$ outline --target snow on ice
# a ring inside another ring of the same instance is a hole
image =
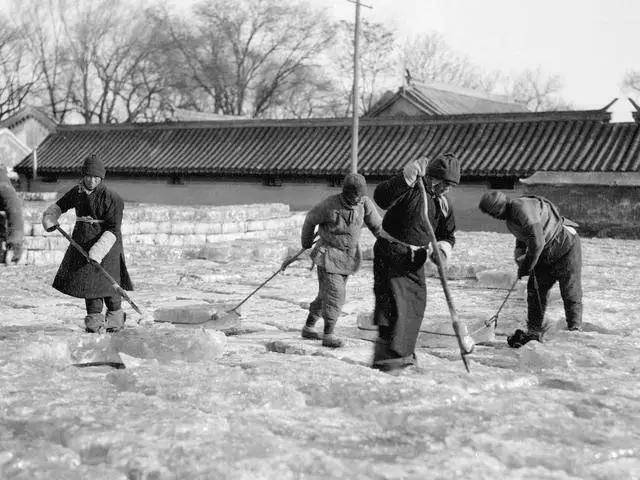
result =
[[[190,313],[206,317],[219,305],[235,305],[280,266],[277,257],[243,261],[201,259],[131,264],[131,275],[138,289],[130,294],[151,315],[138,325],[136,314],[125,304],[129,317],[125,331],[110,336],[83,333],[83,301],[58,294],[50,286],[56,267],[0,268],[0,477],[10,479],[173,479],[177,478],[264,479],[390,479],[463,478],[632,479],[640,473],[640,398],[638,241],[586,239],[584,243],[585,332],[566,332],[562,305],[556,287],[547,312],[552,328],[546,343],[533,342],[516,351],[506,346],[506,335],[525,325],[526,307],[523,293],[511,295],[501,313],[494,336],[488,335],[470,356],[472,373],[467,375],[460,360],[444,296],[437,278],[428,277],[428,305],[417,350],[419,367],[394,376],[369,369],[375,331],[357,328],[373,310],[371,261],[349,281],[347,303],[336,332],[347,340],[344,349],[324,349],[318,341],[303,341],[298,334],[306,316],[304,308],[315,295],[317,283],[306,259],[296,262],[244,304],[240,323],[226,330],[153,322],[152,313],[195,305],[200,309]],[[513,279],[512,236],[487,233],[459,233],[454,260],[456,271],[476,272],[477,279],[458,276],[449,282],[459,315],[472,331],[496,313]]]

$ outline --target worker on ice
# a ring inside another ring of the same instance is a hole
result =
[[[346,295],[346,286],[349,275],[353,274],[360,268],[362,257],[359,242],[361,231],[365,224],[376,238],[381,230],[381,219],[374,204],[367,195],[367,186],[365,178],[359,174],[347,174],[343,181],[342,193],[329,196],[315,206],[307,213],[301,232],[301,243],[303,248],[312,248],[314,239],[314,231],[317,225],[319,238],[311,253],[311,257],[316,265],[319,287],[317,296],[310,304],[307,318],[301,334],[305,339],[322,339],[322,346],[336,348],[343,346],[343,341],[335,335],[334,330],[344,304]],[[324,322],[323,336],[313,328],[321,316]]]
[[[542,341],[547,327],[543,322],[550,289],[558,280],[563,301],[568,329],[579,331],[582,326],[582,290],[581,277],[582,259],[580,239],[575,229],[577,224],[561,216],[554,204],[545,198],[534,196],[525,196],[511,200],[501,191],[490,191],[482,195],[479,205],[481,211],[497,219],[504,220],[508,229],[516,238],[514,257],[518,266],[518,278],[528,276],[527,293],[528,316],[527,321],[527,333],[519,329],[508,338],[508,344],[516,349],[532,340]]]
[[[7,174],[7,169],[2,165],[0,165],[0,262],[10,264],[19,262],[23,254],[24,242],[24,226],[22,208],[22,203],[10,181]]]
[[[71,236],[88,254],[92,261],[102,265],[107,272],[116,280],[123,289],[128,291],[133,289],[125,262],[121,231],[124,203],[118,194],[107,188],[104,182],[106,171],[102,161],[94,155],[90,155],[83,161],[81,181],[45,210],[42,220],[43,227],[48,231],[54,231],[58,225],[58,220],[62,213],[74,208],[76,215],[76,222]],[[85,327],[87,332],[115,332],[123,329],[126,317],[121,307],[122,299],[108,280],[95,265],[87,261],[71,244],[67,250],[53,283],[53,287],[65,294],[79,298],[84,298],[86,307]],[[106,316],[101,312],[106,303]]]
[[[453,210],[446,195],[451,188],[460,182],[460,169],[458,157],[448,152],[430,160],[425,157],[410,161],[404,168],[402,173],[378,185],[374,193],[374,200],[381,208],[386,210],[383,221],[383,232],[374,246],[374,283],[375,305],[373,322],[378,326],[379,334],[374,351],[373,368],[388,372],[415,364],[415,346],[426,306],[426,289],[424,265],[429,255],[427,248],[438,248],[444,262],[450,257],[455,241],[455,220]],[[437,246],[430,246],[428,231],[424,218],[424,201],[418,182],[423,182],[427,195],[427,212],[437,240]],[[431,250],[431,258],[435,262],[434,254]]]

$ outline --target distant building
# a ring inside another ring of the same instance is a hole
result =
[[[32,191],[64,191],[79,178],[83,157],[95,152],[103,159],[108,171],[107,181],[129,202],[220,205],[283,202],[298,210],[307,209],[328,194],[337,192],[343,175],[350,170],[351,119],[311,119],[306,120],[245,120],[140,124],[59,126],[38,148],[38,171],[35,180],[32,174],[33,155],[29,155],[15,168]],[[628,172],[640,172],[640,123],[610,123],[611,114],[604,110],[555,112],[518,112],[438,116],[363,118],[360,123],[359,144],[359,172],[365,175],[372,188],[380,181],[399,172],[409,160],[422,155],[434,156],[443,152],[455,152],[461,159],[463,183],[452,192],[459,229],[500,229],[488,217],[477,214],[477,202],[486,188],[499,188],[516,194],[531,187],[518,182],[541,171],[552,177],[558,174],[608,172],[624,177]],[[585,208],[608,208],[616,212],[634,187],[622,186],[621,196],[609,199],[605,193],[583,198]]]
[[[12,172],[14,166],[32,151],[29,148],[7,128],[0,128],[0,168],[5,168],[7,171]]]
[[[11,175],[13,167],[43,141],[50,133],[55,132],[56,123],[40,110],[34,107],[27,106],[16,113],[0,122],[0,166],[7,168]]]
[[[428,83],[411,81],[408,85],[399,88],[395,93],[387,92],[370,110],[366,116],[371,117],[394,116],[423,116],[489,113],[500,113],[527,112],[526,106],[509,101],[503,96],[486,94],[478,91],[434,82]]]
[[[54,132],[57,125],[55,121],[50,118],[42,111],[36,107],[26,106],[13,115],[1,121],[0,122],[0,129],[5,128],[9,130],[25,145],[30,149],[32,149],[39,145],[48,134]]]

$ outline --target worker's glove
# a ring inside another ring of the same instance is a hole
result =
[[[517,272],[518,278],[519,279],[530,274],[531,269],[524,265],[525,254],[516,257],[515,260],[516,263],[518,268]]]
[[[408,251],[408,261],[412,268],[420,268],[426,262],[428,255],[427,248],[421,247],[416,249],[410,248]]]
[[[408,186],[413,187],[418,177],[423,177],[425,174],[427,165],[429,161],[427,157],[422,157],[412,161],[404,167],[403,172],[404,179]]]
[[[90,249],[88,253],[90,259],[96,263],[100,264],[104,258],[114,245],[116,241],[116,237],[113,233],[109,231],[105,231],[94,245]]]
[[[46,232],[51,232],[56,230],[56,229],[59,225],[56,218],[55,218],[51,216],[44,215],[42,221],[42,225]]]
[[[518,267],[518,269],[517,273],[518,279],[520,279],[531,274],[531,268],[529,268],[525,265],[521,263]]]
[[[444,241],[438,241],[436,247],[438,248],[443,265],[441,266],[446,267],[447,263],[452,251],[451,243]],[[430,258],[433,263],[437,266],[437,259],[436,255],[435,250],[431,250],[430,254]]]
[[[24,248],[22,242],[18,242],[14,243],[7,243],[7,251],[5,259],[6,263],[18,263],[22,257],[24,252]]]
[[[58,220],[62,213],[60,207],[54,203],[47,208],[43,213],[42,222],[43,227],[47,232],[51,232],[55,230],[59,225]]]
[[[526,254],[526,248],[516,247],[513,252],[513,257],[516,262],[519,262]]]
[[[297,259],[293,256],[289,256],[283,261],[279,270],[284,272],[287,267]]]

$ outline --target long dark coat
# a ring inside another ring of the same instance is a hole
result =
[[[374,323],[379,326],[380,341],[374,353],[374,363],[383,363],[413,356],[420,327],[426,306],[426,288],[424,266],[427,257],[425,249],[412,254],[408,246],[379,237],[374,246],[374,288],[375,300]],[[424,203],[418,183],[412,187],[408,186],[401,174],[377,185],[373,197],[380,207],[387,210],[383,219],[383,229],[394,238],[406,244],[426,247],[429,243],[429,238],[423,218]],[[427,199],[428,216],[438,241],[447,241],[452,247],[455,243],[455,220],[451,206],[446,199],[428,194]]]
[[[103,222],[97,224],[77,220],[71,237],[88,253],[90,249],[107,229],[116,236],[116,241],[101,263],[104,268],[119,284],[125,290],[134,290],[126,267],[122,241],[121,226],[124,203],[118,194],[108,189],[102,182],[91,194],[87,194],[82,185],[75,186],[56,202],[63,213],[75,207],[76,217],[89,217]],[[102,298],[112,296],[116,293],[108,279],[93,265],[89,264],[85,258],[70,244],[53,283],[53,287],[63,293],[80,298]]]

